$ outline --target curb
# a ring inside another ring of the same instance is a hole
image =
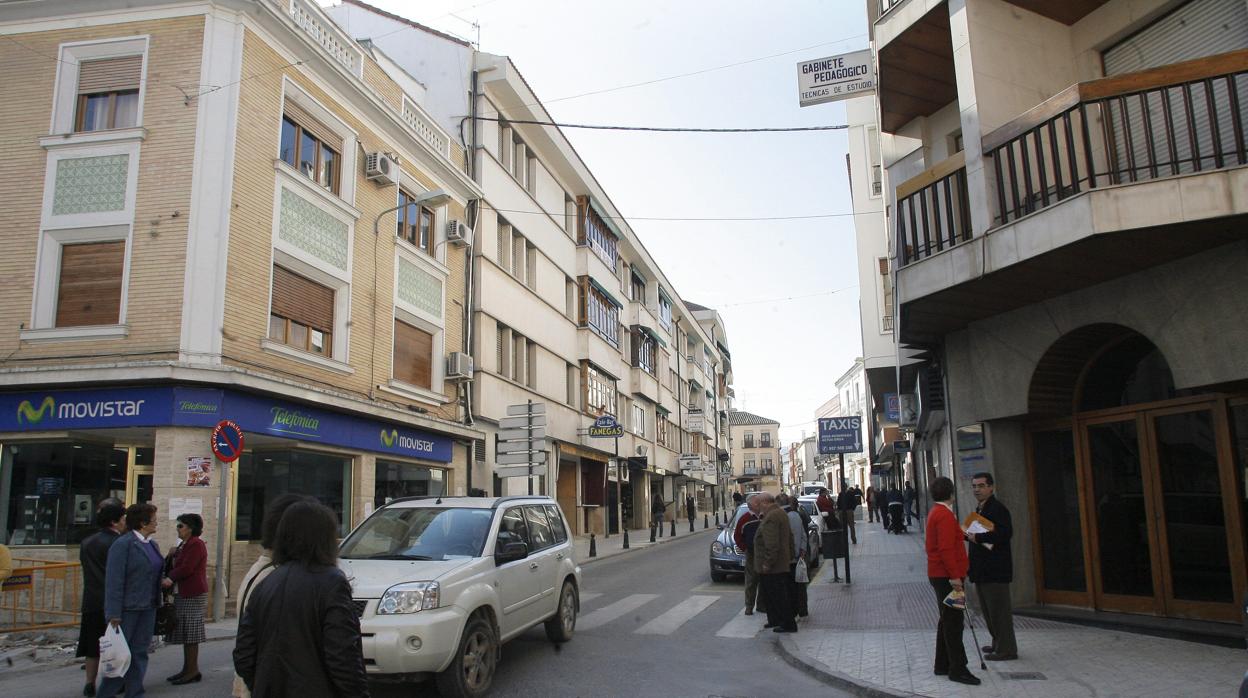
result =
[[[65,668],[84,663],[82,657],[71,657],[62,660],[13,669],[0,670],[0,681],[5,677],[21,675]],[[205,638],[205,643],[236,639],[236,634],[232,634]],[[166,645],[161,648],[168,647],[173,645]]]
[[[627,550],[621,549],[614,551],[608,555],[600,555],[593,557],[586,557],[585,559],[578,561],[577,565],[584,566],[611,559],[615,557],[634,552],[653,548],[673,542],[683,541],[696,536],[700,533],[705,533],[716,529],[698,530],[697,531],[673,538],[669,536],[652,544],[647,541],[644,545],[632,546]]]
[[[865,698],[915,698],[918,694],[898,692],[867,682],[860,681],[846,674],[828,669],[802,654],[791,638],[782,636],[775,638],[774,643],[778,653],[787,664],[828,685]]]

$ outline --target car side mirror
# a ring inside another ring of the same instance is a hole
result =
[[[501,565],[526,558],[528,553],[528,547],[526,543],[522,542],[504,542],[500,540],[496,545],[495,556],[496,565]]]
[[[720,523],[721,524],[717,524],[717,529],[721,531],[725,529],[726,528],[726,524]]]

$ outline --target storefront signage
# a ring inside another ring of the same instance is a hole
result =
[[[884,421],[889,424],[897,424],[900,420],[900,401],[897,393],[886,393],[884,397],[885,398]]]
[[[248,432],[440,462],[451,462],[453,441],[448,437],[368,418],[328,411],[306,405],[245,393],[209,388],[175,387],[121,387],[75,391],[55,391],[0,394],[0,432],[20,432],[131,427],[180,426],[212,428],[223,419],[229,419]]]
[[[855,453],[859,453],[863,451],[862,438],[862,421],[860,416],[821,418],[818,421],[818,451],[820,455]]]
[[[865,95],[873,94],[875,90],[874,68],[870,49],[798,63],[799,106],[803,107]]]
[[[588,429],[588,435],[593,438],[617,438],[623,436],[624,430],[621,424],[611,415],[604,415],[597,418],[592,426]]]
[[[694,410],[690,409],[686,414],[684,418],[684,425],[683,427],[685,431],[700,434],[705,432],[705,425],[704,414],[702,410]]]
[[[238,459],[242,454],[244,446],[244,436],[241,427],[231,420],[221,420],[213,429],[211,436],[211,447],[214,454],[223,462],[229,463]],[[190,478],[188,473],[188,485]]]

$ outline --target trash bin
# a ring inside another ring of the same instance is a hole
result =
[[[828,531],[821,532],[821,553],[824,558],[834,559],[847,557],[846,539],[843,529],[836,529]]]

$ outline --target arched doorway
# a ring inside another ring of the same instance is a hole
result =
[[[1164,616],[1236,621],[1241,617],[1236,601],[1247,590],[1244,525],[1245,497],[1243,467],[1248,464],[1248,403],[1241,394],[1176,390],[1167,359],[1147,337],[1121,325],[1101,324],[1082,327],[1055,343],[1039,363],[1031,382],[1028,442],[1038,587],[1041,602]]]

